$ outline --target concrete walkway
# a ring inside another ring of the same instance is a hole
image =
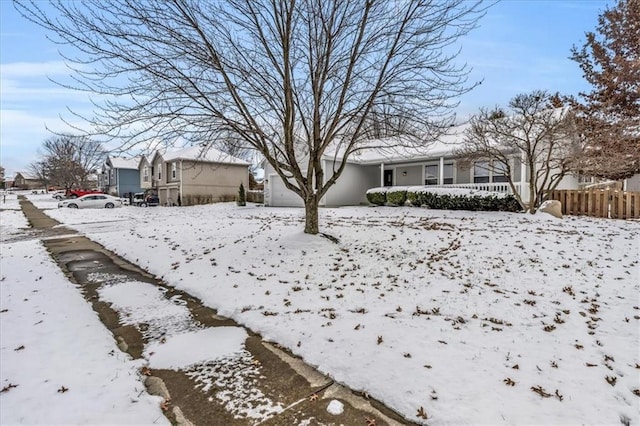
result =
[[[141,375],[149,392],[164,397],[163,409],[168,419],[175,424],[194,425],[331,425],[336,424],[369,426],[411,424],[378,402],[335,383],[283,349],[262,340],[260,336],[245,328],[247,336],[244,354],[231,360],[214,360],[189,367],[188,370],[143,368]],[[43,240],[53,258],[72,281],[79,284],[85,297],[117,341],[120,349],[135,358],[142,358],[146,347],[161,342],[180,331],[200,332],[218,327],[243,327],[230,319],[219,316],[214,310],[205,306],[196,298],[172,287],[85,237],[61,226],[23,197],[20,202],[23,211],[33,229],[32,235]],[[131,321],[126,312],[101,297],[104,289],[122,282],[156,289],[170,303],[183,310],[185,315],[167,316],[167,312],[158,312],[158,317],[139,322]],[[327,409],[330,404],[337,406],[336,400],[344,406],[341,414],[330,413]]]

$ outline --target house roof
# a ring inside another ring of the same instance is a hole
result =
[[[208,148],[199,146],[195,146],[187,147],[176,151],[163,153],[157,152],[154,156],[154,160],[157,155],[160,155],[164,161],[185,160],[225,164],[244,165],[249,166],[250,163],[241,159],[236,158],[228,154],[222,152],[214,148]]]
[[[470,125],[467,123],[449,128],[446,133],[435,140],[425,140],[423,145],[417,147],[415,141],[405,145],[404,147],[402,141],[396,138],[378,139],[368,140],[363,148],[357,151],[350,156],[348,161],[352,163],[365,165],[369,164],[392,163],[414,161],[423,161],[441,157],[452,156],[456,148],[461,147],[464,139],[464,132]],[[341,159],[341,154],[339,151],[327,152],[324,159]]]
[[[16,178],[17,178],[19,174],[23,179],[28,180],[38,180],[38,177],[33,174],[29,172],[17,172],[16,174]]]
[[[121,157],[109,157],[107,162],[110,163],[112,168],[125,169],[137,169],[140,161],[140,157],[127,158]]]

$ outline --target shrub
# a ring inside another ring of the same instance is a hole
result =
[[[406,188],[401,188],[397,187],[395,188],[391,188],[386,191],[386,200],[388,204],[400,206],[404,205],[407,198],[407,193]]]
[[[386,202],[386,188],[374,188],[367,191],[366,196],[369,203],[376,205],[384,205]]]
[[[239,193],[237,203],[238,206],[246,206],[246,201],[245,190],[242,182],[239,187]]]
[[[389,205],[403,205],[406,200],[413,206],[422,206],[433,209],[461,210],[478,211],[503,211],[516,212],[521,210],[521,206],[513,195],[499,194],[488,192],[465,189],[443,189],[424,187],[413,187],[409,188],[388,188],[386,191],[386,200]],[[370,200],[373,204],[383,204],[383,202],[374,202]]]

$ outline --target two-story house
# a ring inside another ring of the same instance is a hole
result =
[[[138,167],[140,161],[140,157],[127,158],[110,156],[105,162],[102,172],[102,185],[105,192],[118,196],[125,196],[141,191],[140,180],[140,173]]]
[[[180,150],[165,152],[157,151],[152,157],[140,159],[138,166],[140,176],[139,185],[144,189],[154,189],[159,196],[161,205],[191,205],[225,201],[233,201],[237,195],[241,182],[247,189],[249,182],[249,163],[243,160],[231,156],[215,149],[198,146],[192,146]]]

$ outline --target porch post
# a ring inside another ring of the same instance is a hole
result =
[[[521,156],[520,175],[521,173],[520,186],[520,196],[524,199],[525,195],[528,199],[528,192],[526,182],[527,182],[526,177],[526,172],[527,168],[525,163],[526,157],[524,151],[522,151]],[[524,201],[528,201],[530,200],[526,200]]]
[[[381,163],[380,166],[380,187],[384,187],[384,163]]]
[[[439,172],[438,183],[439,185],[443,185],[444,183],[444,157],[441,156],[440,158],[439,167]]]

